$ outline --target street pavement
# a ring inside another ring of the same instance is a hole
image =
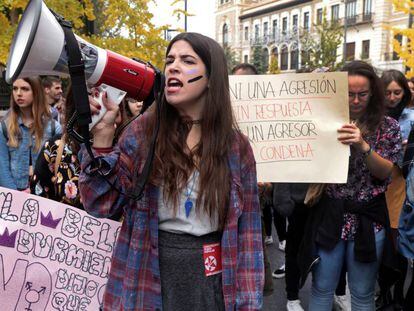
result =
[[[268,296],[264,297],[263,311],[282,311],[286,310],[286,303],[287,303],[285,287],[285,278],[277,279],[273,278],[273,286],[274,290],[272,294]],[[268,254],[270,258],[272,272],[273,271],[278,268],[284,263],[285,257],[285,253],[279,250],[278,245],[278,241],[276,231],[273,226],[273,237],[274,243],[267,246]],[[310,279],[309,277],[304,287],[299,291],[299,297],[306,311],[308,303],[308,298],[310,294]]]

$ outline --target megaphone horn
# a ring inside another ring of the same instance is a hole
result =
[[[6,67],[5,80],[9,83],[19,78],[37,75],[53,75],[68,76],[68,56],[65,47],[65,37],[63,29],[58,20],[60,16],[51,12],[42,0],[30,0],[25,10],[14,37],[12,43]],[[89,86],[97,86],[103,84],[125,91],[129,97],[142,101],[150,95],[154,82],[156,72],[154,68],[145,62],[134,60],[111,51],[100,48],[77,36],[76,37],[84,64],[86,80]]]
[[[83,141],[94,165],[98,168],[98,173],[116,190],[121,194],[135,200],[142,198],[146,182],[149,177],[155,152],[155,146],[160,124],[160,114],[161,104],[157,99],[156,122],[150,144],[149,151],[142,173],[138,176],[131,193],[125,193],[113,185],[100,170],[100,160],[94,157],[89,138],[88,124],[91,120],[85,82],[85,77],[88,84],[92,86],[98,86],[102,84],[127,92],[128,96],[144,102],[144,106],[148,107],[148,102],[155,96],[159,99],[162,93],[164,78],[158,70],[147,63],[133,60],[111,51],[101,49],[74,35],[70,24],[66,23],[61,16],[53,14],[41,0],[30,0],[26,8],[13,40],[7,64],[5,79],[9,83],[19,78],[34,75],[66,75],[70,73],[72,80],[73,94],[78,116],[73,116],[69,122],[74,122],[74,117],[79,125],[82,136],[77,138]],[[72,129],[74,124],[68,124]]]

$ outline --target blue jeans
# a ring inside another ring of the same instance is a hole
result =
[[[309,311],[332,311],[333,297],[339,280],[343,263],[346,262],[348,277],[348,283],[351,295],[351,301],[352,311],[375,311],[375,285],[377,273],[383,249],[385,237],[385,230],[382,230],[375,234],[377,256],[378,260],[373,263],[363,263],[359,262],[354,259],[354,241],[348,240],[349,241],[342,240],[330,251],[319,248],[317,252],[320,259],[319,263],[313,268],[312,275],[313,273],[312,284],[311,297],[309,305]]]

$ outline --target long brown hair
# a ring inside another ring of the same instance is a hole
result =
[[[75,111],[75,104],[73,98],[73,91],[71,83],[67,88],[66,99],[63,109],[63,113],[62,134],[62,138],[61,138],[64,142],[65,144],[69,145],[71,150],[73,154],[77,154],[78,153],[80,149],[80,145],[68,134],[68,129],[67,125],[69,120],[72,118]],[[77,124],[75,124],[75,131],[79,131]]]
[[[402,88],[403,92],[403,96],[401,100],[396,107],[392,108],[386,108],[386,114],[391,117],[398,121],[405,107],[409,106],[411,102],[411,97],[412,97],[410,89],[408,85],[408,82],[403,73],[394,69],[390,69],[392,70],[387,70],[382,73],[381,79],[384,88],[384,92],[386,92],[388,87],[391,82],[397,82],[398,86]]]
[[[30,130],[31,134],[35,136],[35,141],[34,150],[36,151],[40,150],[42,143],[45,125],[45,122],[51,118],[50,108],[49,108],[45,98],[44,91],[39,77],[31,77],[27,78],[21,78],[31,86],[33,97],[33,101],[31,107],[31,112],[33,119],[33,124]],[[12,94],[10,98],[10,109],[7,118],[7,127],[9,140],[8,141],[8,146],[12,147],[16,147],[20,144],[19,139],[21,137],[21,133],[18,122],[18,119],[20,115],[20,108],[16,103]]]
[[[347,72],[349,76],[362,76],[368,79],[370,83],[370,93],[371,95],[365,112],[363,116],[357,121],[363,133],[374,133],[377,129],[381,123],[384,117],[385,109],[385,96],[382,82],[376,73],[371,65],[365,62],[361,61],[353,61],[346,64],[341,70]]]
[[[167,56],[174,42],[183,40],[190,44],[194,51],[201,59],[205,65],[209,81],[209,85],[206,91],[206,101],[202,112],[201,137],[199,144],[190,153],[186,152],[186,139],[190,129],[181,118],[176,108],[169,104],[164,95],[162,99],[160,115],[161,122],[151,179],[157,185],[163,184],[163,194],[167,201],[173,202],[175,211],[177,208],[180,194],[185,188],[192,171],[195,169],[199,170],[199,193],[196,204],[197,210],[201,208],[211,217],[217,213],[219,217],[220,228],[224,225],[225,217],[229,200],[231,177],[228,162],[228,157],[234,137],[237,132],[232,112],[229,90],[229,85],[226,60],[223,50],[217,42],[205,36],[195,33],[181,33],[172,40],[167,49]]]

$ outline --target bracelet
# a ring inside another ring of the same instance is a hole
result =
[[[370,146],[369,150],[365,152],[363,152],[364,157],[366,158],[374,151],[371,146]]]

